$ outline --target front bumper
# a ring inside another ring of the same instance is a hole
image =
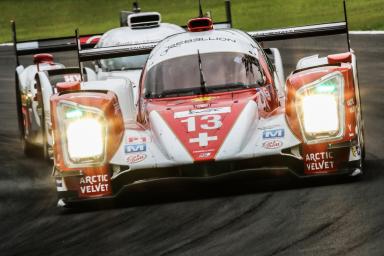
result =
[[[359,161],[347,162],[341,166],[336,171],[323,174],[313,174],[309,175],[304,173],[303,161],[292,156],[282,155],[277,156],[271,156],[260,158],[215,162],[206,162],[174,167],[148,169],[132,170],[123,172],[116,176],[111,182],[113,195],[109,196],[97,197],[84,199],[78,197],[78,191],[66,191],[58,192],[59,206],[71,206],[80,203],[90,203],[94,201],[103,202],[109,202],[124,195],[126,191],[133,187],[139,186],[142,184],[170,182],[183,184],[185,182],[202,182],[206,183],[215,182],[221,182],[221,180],[235,180],[238,178],[248,177],[252,173],[252,179],[261,178],[267,176],[277,176],[290,174],[298,178],[303,179],[345,175],[353,176],[360,167]],[[120,169],[128,168],[128,166],[120,166]]]

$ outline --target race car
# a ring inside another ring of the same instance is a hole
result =
[[[39,155],[48,160],[52,157],[52,146],[53,140],[51,135],[50,118],[50,109],[49,100],[52,94],[56,93],[56,83],[63,82],[81,81],[82,77],[79,67],[66,67],[62,64],[54,62],[54,57],[47,52],[72,51],[77,49],[75,37],[69,37],[18,42],[16,38],[16,27],[13,21],[13,29],[16,59],[17,64],[16,71],[16,84],[17,106],[20,132],[24,152],[27,156],[34,155]],[[131,12],[121,11],[121,27],[113,29],[102,35],[86,35],[78,38],[79,46],[84,48],[117,46],[127,44],[141,44],[151,42],[157,42],[170,35],[177,33],[184,32],[184,29],[176,25],[161,22],[161,15],[156,12],[141,12],[136,4]],[[146,61],[147,55],[105,59],[99,60],[94,70],[84,66],[84,80],[99,80],[111,76],[117,77],[122,76],[126,77],[137,85],[142,67]],[[20,65],[19,56],[34,54],[33,59],[34,64],[26,67]]]
[[[150,44],[104,48],[78,51],[80,61],[96,60],[110,56],[132,56],[150,52],[137,88],[123,78],[109,78],[103,81],[73,82],[58,85],[60,92],[51,98],[54,145],[54,172],[58,193],[58,206],[69,206],[81,202],[114,198],[132,184],[169,179],[197,179],[251,171],[290,172],[299,177],[314,177],[332,175],[344,175],[357,176],[363,173],[364,146],[363,125],[356,68],[356,57],[352,51],[322,57],[312,56],[299,61],[297,70],[293,71],[284,82],[279,50],[263,49],[258,42],[271,40],[348,33],[347,23],[343,22],[248,33],[235,29],[214,29],[212,21],[209,17],[199,17],[188,22],[188,31],[168,37],[156,45]],[[139,96],[136,103],[134,99],[135,92]]]

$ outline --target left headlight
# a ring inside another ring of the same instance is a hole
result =
[[[343,135],[344,129],[344,109],[343,105],[344,89],[344,80],[342,74],[338,72],[335,72],[299,89],[296,96],[296,107],[303,136],[307,143],[315,143],[338,139]]]
[[[61,102],[59,106],[60,117],[60,125],[63,147],[64,158],[67,164],[72,167],[101,165],[105,162],[107,130],[105,118],[101,110],[96,108],[84,106],[70,102]]]

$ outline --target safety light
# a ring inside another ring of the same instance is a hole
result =
[[[342,74],[339,72],[335,72],[297,90],[296,106],[300,124],[302,130],[303,136],[307,143],[315,143],[323,141],[333,140],[342,137],[344,130],[344,109],[343,105],[344,89],[344,80]]]

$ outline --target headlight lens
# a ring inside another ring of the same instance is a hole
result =
[[[60,121],[60,126],[62,138],[64,158],[67,164],[72,167],[102,165],[105,160],[106,149],[105,148],[107,135],[105,118],[101,110],[96,108],[84,106],[71,102],[63,102],[59,105]]]
[[[343,135],[344,125],[344,111],[343,102],[344,80],[342,74],[338,72],[326,76],[313,83],[303,87],[297,91],[296,105],[303,136],[307,143],[315,143],[338,138]]]
[[[330,95],[312,95],[310,96],[304,96],[303,101],[302,99],[303,117],[304,129],[306,133],[323,133],[327,132],[330,133],[336,133],[339,129],[339,120],[338,113],[337,100],[334,96]]]
[[[103,154],[103,131],[102,124],[98,120],[87,118],[89,119],[82,119],[74,121],[69,123],[66,130],[67,142],[69,157],[72,159],[78,159],[95,157],[98,158]]]

